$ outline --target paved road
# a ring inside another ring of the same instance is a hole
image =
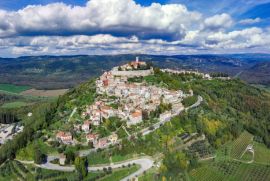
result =
[[[188,110],[199,106],[203,100],[204,99],[200,96],[198,96],[198,98],[197,102],[190,106],[184,109],[187,110]]]
[[[88,167],[89,172],[90,171],[94,171],[101,170],[105,167],[110,167],[113,169],[117,168],[121,168],[124,165],[132,164],[134,163],[140,165],[141,168],[137,171],[121,180],[126,181],[137,176],[142,174],[145,170],[146,171],[152,167],[154,163],[152,159],[148,158],[139,158],[134,160],[130,160],[123,162],[115,164],[110,164],[102,166],[96,167]],[[53,160],[59,158],[59,156],[48,156],[47,161],[46,163],[36,166],[43,168],[52,170],[65,171],[69,172],[75,170],[74,166],[61,166],[57,164],[49,163]],[[142,135],[146,135],[154,131],[159,128],[159,127],[165,123],[171,121],[169,120],[164,120],[158,122],[151,126],[155,129],[149,130],[149,127],[144,129],[140,131]],[[79,151],[79,156],[86,156],[93,152],[97,151],[98,150],[94,148],[92,149],[91,149]],[[202,96],[198,96],[198,99],[196,103],[189,107],[184,110],[190,110],[188,109],[194,108],[200,105],[203,100]],[[105,148],[109,147],[110,145],[114,145],[120,143],[121,141],[122,140],[118,140],[118,141],[112,144],[106,146]]]
[[[112,169],[121,168],[122,168],[123,165],[128,166],[128,164],[132,165],[135,164],[140,165],[140,169],[130,175],[122,179],[121,181],[126,181],[143,174],[143,172],[148,170],[149,169],[154,165],[154,161],[151,158],[145,157],[142,158],[134,159],[135,160],[130,160],[119,163],[113,164],[109,164],[101,166],[88,167],[88,170],[91,171],[96,171],[103,170],[103,168],[106,168],[111,167]],[[36,166],[46,169],[62,171],[69,172],[71,172],[75,170],[74,166],[61,166],[57,164],[50,163],[50,161],[51,161],[58,158],[58,156],[49,156],[46,163],[39,165]]]

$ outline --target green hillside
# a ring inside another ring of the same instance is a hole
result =
[[[88,161],[94,163],[108,163],[111,158],[116,158],[120,161],[133,157],[133,155],[147,155],[152,157],[160,166],[152,169],[139,179],[146,180],[153,178],[156,180],[178,178],[194,180],[210,180],[210,178],[217,180],[221,179],[238,180],[243,176],[247,179],[246,173],[251,174],[255,181],[261,178],[269,178],[269,170],[267,165],[269,165],[270,129],[269,125],[270,115],[270,94],[265,90],[251,86],[237,79],[227,80],[214,79],[212,80],[204,80],[200,76],[192,75],[178,75],[163,73],[157,68],[155,74],[141,79],[136,79],[136,81],[144,81],[149,84],[164,87],[175,90],[180,89],[187,93],[191,88],[196,96],[201,95],[205,101],[198,107],[182,113],[163,125],[155,131],[145,136],[138,134],[128,139],[124,130],[120,129],[119,130],[122,139],[121,146],[112,146],[108,149],[88,154]],[[76,107],[78,113],[74,114],[72,119],[76,120],[80,118],[80,113],[85,106],[91,104],[96,96],[94,79],[78,86],[59,98],[57,102],[49,105],[41,105],[35,108],[35,112],[34,117],[27,121],[28,125],[27,129],[22,134],[23,138],[19,138],[12,141],[10,146],[5,146],[0,148],[0,157],[1,162],[9,158],[15,153],[22,153],[21,149],[27,145],[26,151],[32,148],[26,143],[39,138],[46,142],[53,132],[59,129],[71,129],[70,124],[66,121]],[[52,147],[59,152],[72,152],[76,153],[78,150],[90,148],[87,146],[62,146],[53,142],[45,146]],[[255,155],[251,163],[246,163],[251,159],[250,155],[243,153],[249,144],[254,144]],[[180,136],[188,132],[191,136],[189,140],[183,141]],[[189,100],[185,100],[185,104],[189,105],[195,102],[192,97]],[[16,144],[22,139],[28,139],[17,146]],[[104,126],[102,129],[108,129],[104,131],[111,131]],[[117,119],[109,121],[117,123]]]

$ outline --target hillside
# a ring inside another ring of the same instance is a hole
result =
[[[241,73],[240,78],[244,80],[248,80],[249,83],[255,84],[259,84],[270,85],[270,62],[259,62],[250,68],[246,70]]]
[[[74,146],[60,144],[52,140],[57,130],[70,131],[74,138],[81,143],[86,140],[80,139],[82,134],[74,129],[73,125],[82,122],[80,116],[87,106],[93,104],[97,97],[95,79],[86,82],[71,90],[59,98],[56,104],[52,104],[49,108],[37,107],[37,113],[29,123],[28,132],[21,135],[26,135],[37,132],[31,136],[24,137],[29,140],[29,144],[14,144],[24,138],[15,139],[10,146],[4,146],[0,148],[0,153],[5,152],[0,158],[2,160],[11,157],[12,153],[16,153],[17,158],[33,159],[33,152],[37,147],[45,154],[64,153],[68,155],[84,153],[88,153],[87,158],[90,165],[103,164],[109,163],[109,160],[122,161],[129,159],[135,159],[139,156],[149,156],[159,164],[159,168],[154,167],[141,176],[140,180],[160,180],[164,177],[169,178],[181,178],[186,181],[187,177],[197,180],[215,178],[224,178],[223,175],[232,180],[237,180],[244,177],[246,172],[250,172],[254,179],[258,179],[262,176],[256,176],[257,172],[264,174],[264,178],[270,178],[268,166],[270,141],[269,115],[270,109],[270,94],[264,90],[256,88],[236,79],[228,80],[215,79],[211,80],[206,80],[199,76],[193,75],[181,75],[165,73],[156,68],[153,75],[127,80],[131,82],[144,82],[148,85],[153,85],[174,91],[179,89],[188,92],[191,88],[195,95],[201,95],[204,101],[199,107],[191,109],[174,117],[170,121],[159,125],[158,130],[150,126],[156,123],[151,117],[159,112],[150,113],[149,118],[141,124],[123,129],[123,124],[116,118],[106,120],[99,129],[91,128],[104,137],[115,131],[122,141],[105,149],[100,149],[96,152],[86,152],[94,146],[81,144]],[[255,158],[243,152],[250,143],[254,144]],[[139,128],[149,126],[150,134],[144,135],[136,134]],[[195,102],[192,97],[183,101],[183,105],[191,105]],[[106,96],[99,98],[114,102],[115,98]],[[171,106],[163,105],[157,109],[162,112]],[[75,163],[70,156],[69,164]],[[255,159],[254,163],[245,164],[251,160]],[[130,138],[126,132],[133,134]],[[118,108],[117,104],[110,105]],[[35,121],[36,126],[30,125]],[[203,159],[210,159],[204,163]],[[73,114],[76,109],[79,113]]]
[[[82,55],[76,56],[40,56],[11,58],[0,58],[0,83],[9,83],[23,85],[27,85],[39,89],[57,89],[70,88],[89,79],[97,76],[106,70],[109,70],[113,67],[127,62],[134,59],[136,55],[105,55],[101,56],[95,55],[92,56]],[[254,83],[254,79],[258,83],[263,84],[268,82],[268,74],[252,74],[258,72],[255,65],[263,61],[267,63],[270,59],[268,54],[241,54],[237,55],[183,55],[167,56],[145,55],[140,55],[141,59],[163,68],[196,69],[203,72],[223,72],[233,76],[241,72],[245,72],[240,78],[248,82]]]

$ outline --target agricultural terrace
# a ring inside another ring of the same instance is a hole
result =
[[[236,159],[240,159],[245,151],[248,145],[252,143],[253,139],[253,135],[252,135],[246,131],[242,133],[232,144],[230,155],[231,157]]]
[[[237,180],[245,181],[248,180],[257,181],[266,180],[270,180],[270,167],[264,165],[254,164],[249,164],[243,163],[236,161],[220,161],[218,162],[214,162],[206,164],[201,167],[198,168],[191,171],[190,172],[190,176],[191,180],[196,181],[213,181],[220,180],[218,181]]]

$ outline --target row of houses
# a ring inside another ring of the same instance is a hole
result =
[[[118,135],[114,133],[107,137],[99,138],[99,135],[94,133],[90,133],[86,134],[86,139],[88,143],[92,143],[95,149],[96,148],[103,148],[111,144],[112,144],[116,143],[118,139]],[[64,144],[70,145],[74,144],[74,139],[71,133],[69,132],[62,131],[58,131],[56,134],[56,140]]]
[[[126,77],[117,77],[112,75],[111,72],[105,72],[96,82],[97,92],[100,94],[106,94],[110,96],[116,96],[119,100],[119,109],[114,111],[115,115],[127,121],[128,126],[140,123],[142,120],[142,111],[147,111],[148,113],[155,110],[160,104],[162,102],[166,104],[172,104],[173,110],[173,114],[183,107],[181,101],[184,96],[183,92],[181,90],[177,91],[172,91],[167,89],[154,86],[147,86],[141,83],[128,83]]]
[[[95,148],[103,148],[110,144],[117,142],[118,136],[114,133],[107,137],[101,137],[96,133],[92,131],[92,127],[101,126],[103,120],[113,117],[117,117],[126,122],[127,126],[130,126],[138,124],[142,122],[144,113],[148,114],[152,111],[156,110],[158,106],[162,103],[171,105],[172,109],[161,114],[158,118],[162,121],[166,121],[170,120],[172,116],[179,114],[184,108],[181,102],[183,97],[186,95],[180,90],[176,91],[168,90],[168,89],[155,86],[149,86],[142,83],[129,83],[128,78],[133,74],[119,76],[113,73],[117,66],[110,71],[103,73],[96,81],[96,92],[101,95],[113,96],[117,104],[117,108],[110,106],[110,103],[105,99],[98,98],[93,104],[86,106],[81,116],[85,121],[81,124],[74,125],[74,131],[85,132],[87,142],[92,142]],[[74,141],[71,133],[60,131],[56,135],[56,139],[65,144],[73,144]],[[130,66],[134,69],[127,72],[132,72],[141,65],[146,65],[146,62],[140,62],[137,58],[137,60],[121,67],[126,69]],[[145,72],[141,74],[137,70],[135,76],[144,76],[149,74]]]

